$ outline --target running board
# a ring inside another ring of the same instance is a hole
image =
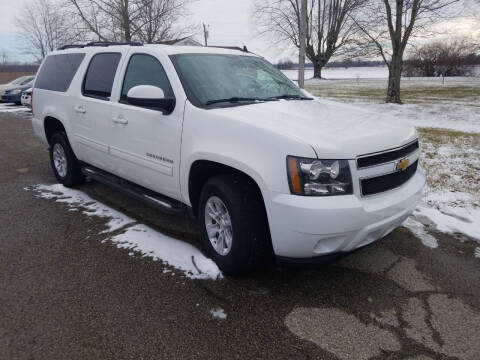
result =
[[[173,214],[180,214],[187,211],[187,206],[180,202],[162,195],[114,175],[98,168],[82,163],[81,166],[81,170],[84,175],[95,180],[112,187],[134,198],[142,201],[166,213]]]

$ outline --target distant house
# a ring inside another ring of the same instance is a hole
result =
[[[179,39],[162,41],[156,42],[159,44],[167,45],[184,46],[203,46],[203,45],[190,37],[185,37]]]

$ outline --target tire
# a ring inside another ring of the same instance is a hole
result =
[[[18,106],[23,104],[20,103],[22,102],[15,102],[14,104]]]
[[[56,179],[66,187],[73,187],[82,184],[84,181],[84,177],[81,172],[80,167],[67,138],[65,132],[58,132],[53,134],[50,140],[50,159],[52,168]],[[56,166],[54,158],[59,159],[54,153],[57,151],[63,152],[65,162],[64,160],[63,168]]]
[[[261,265],[268,263],[268,255],[272,253],[269,229],[262,197],[250,182],[241,175],[223,175],[209,179],[203,187],[200,197],[198,211],[198,218],[200,222],[203,246],[208,254],[226,275],[240,275],[253,271]],[[209,221],[213,218],[208,215],[208,221],[206,216],[209,212],[206,208],[208,202],[211,206],[216,201],[219,206],[222,202],[229,215],[231,226],[231,247],[225,255],[219,253],[210,239],[206,225],[215,226],[215,221]],[[216,199],[220,199],[221,203],[219,205]]]

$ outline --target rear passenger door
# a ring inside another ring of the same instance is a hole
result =
[[[132,51],[128,59],[126,59],[122,70],[123,78],[120,84],[116,88],[120,92],[116,96],[118,100],[113,106],[113,121],[110,125],[111,138],[110,149],[115,168],[114,171],[117,175],[155,191],[176,199],[180,199],[179,171],[181,135],[181,131],[183,116],[183,104],[177,103],[173,112],[167,115],[158,110],[136,106],[129,104],[126,95],[131,88],[140,85],[149,85],[158,87],[162,89],[166,97],[175,97],[175,95],[163,64],[170,60],[166,57],[157,56]]]
[[[74,124],[74,136],[77,147],[78,156],[81,160],[105,170],[109,171],[113,171],[113,166],[109,156],[109,139],[111,127],[112,110],[110,98],[112,93],[113,85],[122,56],[122,52],[106,52],[104,53],[97,53],[91,58],[82,82],[81,95],[77,96],[73,99],[72,110],[75,119]]]

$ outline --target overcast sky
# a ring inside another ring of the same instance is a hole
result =
[[[287,45],[272,44],[268,39],[255,37],[255,27],[251,19],[253,0],[198,0],[191,5],[191,22],[199,25],[203,22],[209,25],[210,36],[209,45],[247,46],[249,50],[264,56],[271,61],[276,61],[286,58],[294,58],[298,52]],[[20,58],[18,40],[15,35],[15,18],[19,13],[26,0],[0,0],[0,51],[6,50],[10,59]],[[457,21],[450,28],[454,34],[472,34],[474,28],[472,24]],[[203,43],[201,32],[195,38]],[[480,32],[478,25],[475,30]]]

